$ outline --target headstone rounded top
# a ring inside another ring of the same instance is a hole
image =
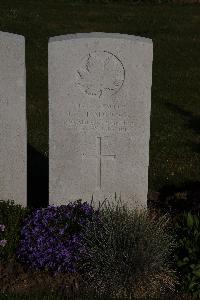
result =
[[[146,206],[146,201],[148,189],[148,175],[149,153],[150,123],[153,47],[151,39],[132,35],[113,33],[92,32],[64,35],[50,38],[48,53],[49,77],[49,187],[49,202],[57,205],[73,199],[94,199],[94,205],[109,198],[115,203],[118,196],[124,201],[130,202],[130,206]]]
[[[17,40],[25,41],[25,37],[22,35],[17,34],[13,33],[0,31],[0,38],[6,38],[6,37],[14,39],[12,38],[15,38]]]
[[[133,41],[143,42],[144,43],[148,43],[152,44],[152,40],[151,39],[139,36],[131,35],[127,34],[115,33],[95,32],[91,32],[89,33],[83,33],[69,34],[51,37],[49,40],[49,42],[55,42],[67,40],[71,39],[88,38],[104,38],[123,39],[129,39]]]
[[[5,200],[9,199],[14,200],[15,204],[19,204],[23,206],[27,206],[27,187],[26,183],[27,173],[27,140],[26,111],[26,78],[25,55],[25,38],[21,35],[0,31],[0,114],[0,139],[1,143],[0,150],[0,199]]]

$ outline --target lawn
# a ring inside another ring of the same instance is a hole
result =
[[[146,4],[141,5],[113,3],[108,4],[88,3],[59,0],[27,1],[13,1],[9,0],[4,4],[1,0],[0,7],[0,30],[24,35],[26,40],[27,99],[28,144],[48,158],[48,40],[51,36],[80,32],[93,32],[91,31],[126,33],[151,38],[154,46],[153,73],[152,97],[149,184],[149,190],[157,190],[168,183],[177,185],[189,180],[195,181],[200,179],[200,103],[199,99],[200,91],[200,62],[199,58],[200,48],[200,5],[196,4],[164,4],[156,5]]]

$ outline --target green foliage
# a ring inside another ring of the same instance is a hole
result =
[[[176,255],[177,266],[182,280],[182,284],[181,286],[183,291],[192,294],[195,298],[200,298],[200,214],[183,213],[178,219],[176,224],[176,228],[178,240],[178,247]]]
[[[20,205],[16,205],[13,200],[10,200],[6,201],[0,200],[0,224],[1,224],[5,225],[5,229],[1,235],[7,242],[5,246],[4,247],[0,247],[0,260],[4,260],[8,259],[13,256],[20,237],[20,230],[24,217],[29,213],[30,209],[26,208],[24,208]]]
[[[129,211],[125,206],[121,207],[118,206],[114,208],[108,207],[100,209],[101,227],[93,222],[92,230],[86,230],[84,236],[84,242],[88,253],[78,266],[78,272],[84,276],[87,287],[95,287],[103,296],[107,290],[110,295],[142,297],[160,296],[167,291],[168,292],[174,288],[175,278],[174,274],[170,267],[169,258],[171,253],[175,246],[174,239],[168,231],[168,220],[166,216],[155,219],[150,218],[147,211]]]

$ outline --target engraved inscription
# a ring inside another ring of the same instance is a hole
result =
[[[127,133],[130,131],[132,131],[135,125],[133,116],[132,115],[125,104],[121,105],[117,104],[113,105],[102,103],[101,109],[94,110],[90,110],[79,103],[78,105],[73,107],[72,111],[66,112],[66,117],[64,121],[65,128],[75,129],[79,131],[100,131],[107,132],[111,133],[111,132]]]
[[[107,51],[95,51],[90,53],[85,57],[84,57],[78,70],[76,74],[76,84],[81,90],[83,92],[91,96],[96,96],[100,98],[104,95],[110,96],[118,92],[121,88],[124,82],[125,78],[125,70],[123,65],[120,59],[114,54]]]
[[[8,99],[1,96],[0,97],[0,102],[1,104],[5,104],[8,105]]]
[[[115,159],[116,157],[116,155],[114,154],[102,154],[102,137],[97,137],[98,141],[98,154],[96,155],[95,156],[90,154],[91,155],[87,155],[84,153],[82,154],[82,158],[93,158],[93,157],[97,158],[98,164],[97,169],[98,167],[97,171],[98,177],[97,182],[98,180],[98,186],[100,190],[102,187],[102,161],[104,157],[110,157],[111,159]],[[104,137],[105,139],[105,136]]]

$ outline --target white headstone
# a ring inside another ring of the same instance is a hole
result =
[[[150,39],[130,35],[107,33],[89,33],[85,34],[74,34],[50,38],[49,45],[49,194],[49,203],[58,205],[79,199],[90,201],[93,194],[95,205],[107,198],[113,203],[114,195],[121,196],[122,201],[127,203],[130,208],[137,206],[146,206],[147,201],[148,183],[149,148],[152,71],[153,45]]]
[[[27,140],[26,136],[27,132],[26,127],[26,102],[25,63],[25,40],[23,36],[5,32],[0,32],[0,200],[14,200],[15,204],[27,205]]]

